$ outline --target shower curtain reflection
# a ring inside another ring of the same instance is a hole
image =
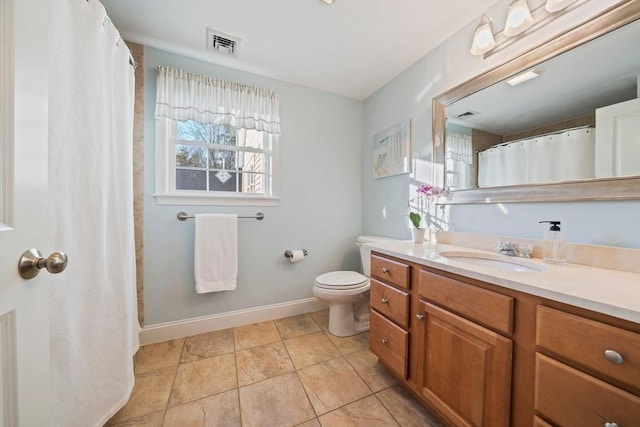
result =
[[[593,128],[588,127],[512,142],[493,147],[479,153],[478,184],[479,188],[528,184],[586,179],[595,177],[595,133]]]

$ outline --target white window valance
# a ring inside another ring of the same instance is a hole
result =
[[[173,68],[157,66],[157,81],[156,118],[165,118],[181,121],[193,120],[203,124],[229,125],[235,128],[255,129],[273,134],[280,134],[280,122],[277,93],[269,90],[192,73]]]

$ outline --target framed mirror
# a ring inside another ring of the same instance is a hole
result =
[[[589,21],[565,32],[556,38],[446,92],[433,100],[433,149],[435,170],[443,171],[434,180],[435,184],[451,190],[439,202],[446,204],[555,201],[640,199],[640,49],[636,48],[640,27],[640,2],[633,0],[617,5]],[[535,78],[520,84],[507,82],[526,74]],[[626,117],[626,124],[619,130],[620,117]]]

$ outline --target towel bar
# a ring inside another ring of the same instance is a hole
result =
[[[185,212],[179,212],[177,215],[177,219],[181,221],[185,221],[187,219],[191,219],[195,217],[193,215],[189,215]],[[263,220],[265,216],[263,212],[259,212],[255,215],[249,216],[238,216],[238,218],[248,218],[252,219]]]

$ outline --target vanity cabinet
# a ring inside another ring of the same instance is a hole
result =
[[[554,425],[565,426],[574,425],[591,426],[627,426],[640,425],[640,396],[629,391],[640,391],[640,334],[544,306],[539,306],[537,310],[537,325],[536,341],[537,347],[535,373],[535,411]]]
[[[435,413],[446,425],[457,426],[569,427],[574,426],[640,426],[640,325],[533,295],[506,288],[372,251],[370,348],[401,384]],[[618,363],[617,353],[624,359],[623,363]]]
[[[512,361],[512,341],[508,336],[512,330],[513,298],[480,288],[424,270],[419,270],[419,291],[421,312],[417,316],[424,321],[423,336],[420,341],[422,386],[421,393],[427,402],[436,407],[458,426],[508,426],[510,418],[510,404]]]

